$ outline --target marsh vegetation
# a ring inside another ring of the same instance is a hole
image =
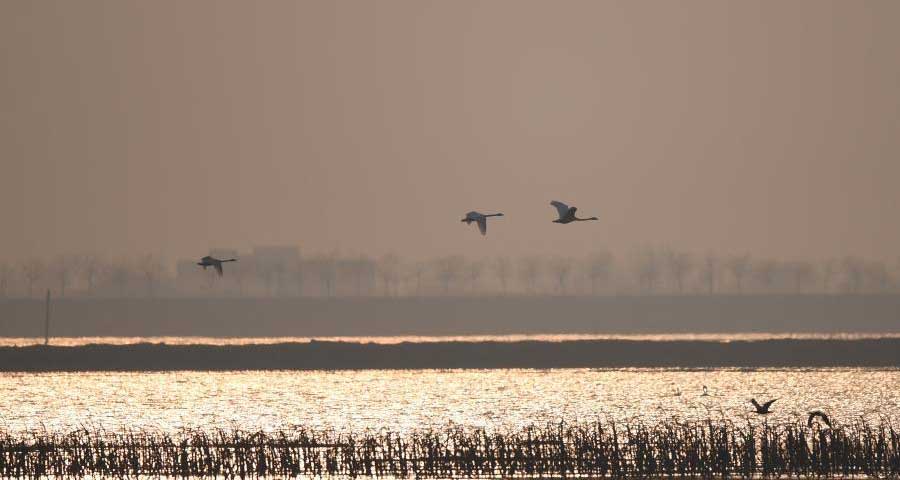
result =
[[[861,420],[835,424],[835,429],[798,422],[775,424],[753,418],[738,421],[716,420],[685,422],[674,419],[651,424],[637,420],[624,423],[598,421],[580,424],[553,424],[503,431],[453,427],[399,434],[384,430],[347,433],[298,427],[272,431],[249,432],[240,430],[186,431],[174,435],[149,431],[108,432],[84,429],[65,434],[37,432],[15,435],[0,432],[0,476],[11,478],[104,476],[109,477],[155,476],[247,478],[278,476],[382,476],[425,478],[472,478],[577,476],[645,477],[658,476],[818,477],[893,476],[900,474],[900,430],[888,419],[874,425]]]

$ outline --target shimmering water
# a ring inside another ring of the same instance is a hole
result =
[[[556,369],[548,370],[460,370],[300,372],[293,371],[209,372],[0,374],[0,420],[4,429],[15,432],[45,428],[50,431],[70,431],[83,426],[109,429],[148,429],[174,432],[183,428],[231,428],[272,430],[297,425],[352,431],[387,429],[398,432],[454,424],[504,429],[535,423],[589,421],[597,418],[627,421],[638,416],[644,420],[722,418],[742,419],[751,416],[749,399],[779,398],[768,421],[804,420],[807,410],[824,409],[838,422],[863,417],[876,420],[884,416],[893,418],[900,409],[900,370],[848,369],[729,370],[725,369],[695,371],[648,369],[612,370]],[[702,396],[705,384],[709,395]]]

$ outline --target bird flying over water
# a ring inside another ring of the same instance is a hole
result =
[[[487,218],[490,217],[504,216],[504,213],[485,214],[475,211],[469,211],[466,215],[461,221],[467,223],[469,226],[472,222],[476,222],[482,235],[486,235],[487,229]]]
[[[600,220],[596,217],[584,218],[577,218],[575,215],[577,208],[575,207],[571,207],[561,202],[554,200],[549,203],[558,210],[559,219],[553,220],[554,223],[566,224],[577,221],[583,221]]]
[[[778,400],[778,399],[769,400],[769,401],[761,405],[754,399],[751,399],[751,402],[755,408],[757,414],[767,414],[771,413],[770,411],[770,407],[774,402]]]
[[[812,428],[813,422],[816,417],[821,418],[824,423],[830,428],[832,427],[829,417],[823,412],[819,410],[809,412],[809,415],[807,424],[809,428]]]
[[[202,266],[206,270],[210,266],[214,267],[219,276],[223,276],[223,263],[228,262],[234,262],[238,259],[222,259],[224,260],[217,259],[211,256],[204,256],[197,265]]]

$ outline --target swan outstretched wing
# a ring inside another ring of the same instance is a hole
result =
[[[557,209],[560,220],[564,218],[569,213],[570,207],[563,203],[555,200],[550,202],[550,204]]]
[[[478,226],[480,231],[482,235],[486,235],[487,229],[487,221],[486,217],[482,216],[480,216],[477,220]]]
[[[779,399],[772,399],[762,405],[762,407],[764,410],[768,410],[775,401]]]
[[[220,277],[221,276],[223,275],[223,267],[221,262],[215,262],[213,266]]]

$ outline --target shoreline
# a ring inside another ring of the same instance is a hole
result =
[[[900,339],[900,333],[851,333],[847,332],[831,333],[778,333],[740,332],[736,333],[688,333],[612,334],[555,334],[455,335],[431,336],[356,336],[334,337],[214,337],[192,336],[126,337],[73,337],[55,336],[50,339],[50,345],[65,347],[96,345],[129,345],[142,344],[193,345],[234,345],[238,346],[322,342],[331,342],[355,344],[444,343],[484,343],[489,342],[504,343],[529,341],[544,342],[585,341],[646,341],[650,342],[689,341],[728,343],[735,341],[804,340],[859,340]],[[0,347],[44,346],[45,337],[0,337]]]
[[[335,342],[285,343],[242,345],[180,345],[156,344],[0,347],[0,372],[140,371],[318,370],[419,369],[596,368],[814,368],[845,367],[900,368],[900,338],[856,340],[773,340],[718,342],[702,341],[681,341],[586,340],[555,342],[448,342],[387,344]]]

